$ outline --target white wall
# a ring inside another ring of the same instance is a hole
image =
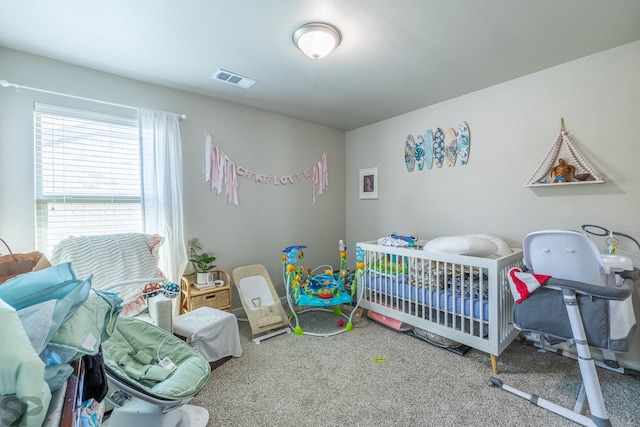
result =
[[[638,173],[640,154],[636,126],[640,117],[640,42],[635,42],[415,111],[349,132],[346,136],[347,168],[347,234],[350,245],[358,241],[374,239],[392,232],[417,235],[422,238],[465,233],[488,233],[501,236],[517,247],[528,232],[546,228],[578,228],[588,222],[640,237],[640,177]],[[606,176],[605,184],[525,188],[524,185],[547,153],[559,132],[561,118],[565,118],[566,128],[573,140]],[[468,164],[409,173],[404,164],[404,144],[408,135],[423,135],[426,129],[457,127],[460,120],[468,123],[471,135],[471,150]],[[358,169],[379,166],[379,200],[358,200]],[[471,74],[474,64],[464,64]]]
[[[469,233],[490,233],[504,238],[513,246],[520,247],[523,237],[529,232],[550,228],[580,229],[581,224],[596,224],[640,238],[640,143],[636,127],[640,120],[640,42],[635,42],[393,118],[349,132],[346,136],[347,168],[347,240],[352,247],[358,241],[375,239],[392,232],[415,235],[427,239],[439,236]],[[559,132],[562,116],[571,138],[606,176],[604,184],[558,186],[531,188],[523,187],[545,156]],[[468,123],[471,135],[471,150],[468,164],[408,173],[404,161],[404,145],[408,134],[421,135],[428,129],[456,127],[463,120]],[[358,200],[358,170],[378,165],[380,184],[378,200]],[[636,337],[632,351],[619,357],[634,369],[640,369],[640,340]],[[637,289],[633,297],[637,317],[640,321],[640,300]],[[604,250],[604,239],[594,238]],[[637,252],[635,245],[626,245],[626,249]],[[464,64],[471,73],[474,64]]]
[[[0,48],[0,80],[124,104],[188,114],[182,124],[186,237],[199,237],[219,258],[219,266],[230,271],[235,266],[252,263],[265,263],[274,281],[280,283],[279,251],[289,244],[308,244],[306,266],[337,261],[337,241],[345,236],[351,252],[356,241],[373,239],[394,232],[417,235],[423,238],[473,232],[496,234],[517,247],[529,231],[554,227],[578,228],[585,223],[593,223],[640,237],[639,202],[640,176],[637,172],[640,147],[634,126],[640,116],[640,42],[635,42],[346,133],[335,130],[225,102],[123,78],[11,50]],[[0,89],[0,235],[18,252],[34,248],[32,108],[35,101],[71,106],[78,105],[69,99],[26,91],[17,94],[9,87]],[[310,203],[311,187],[304,181],[285,189],[240,182],[240,207],[227,206],[225,196],[216,197],[202,182],[200,172],[204,128],[210,129],[221,148],[234,160],[256,170],[285,175],[313,164],[325,150],[329,158],[329,190],[315,206]],[[524,185],[559,133],[561,116],[565,118],[568,132],[606,177],[606,184],[526,189]],[[419,135],[427,129],[455,127],[462,119],[470,125],[471,155],[467,166],[407,172],[404,162],[404,143],[408,134]],[[379,200],[358,200],[358,169],[379,166]],[[473,73],[473,64],[465,65]]]
[[[304,265],[313,266],[326,263],[339,264],[338,241],[346,237],[345,216],[345,179],[344,132],[234,104],[116,76],[0,47],[0,78],[22,85],[127,105],[186,114],[188,118],[181,122],[184,173],[185,233],[187,238],[198,237],[206,249],[218,257],[217,265],[230,273],[235,266],[257,263],[265,264],[280,293],[284,295],[280,260],[281,250],[290,245],[308,244]],[[34,190],[33,103],[40,102],[65,106],[104,109],[135,116],[135,110],[111,108],[58,96],[23,90],[17,94],[13,88],[0,88],[0,236],[7,241],[15,252],[31,251],[35,248]],[[204,184],[201,174],[205,128],[209,130],[222,150],[235,162],[254,171],[278,176],[296,173],[313,166],[326,151],[328,158],[329,188],[313,205],[311,179],[302,179],[286,186],[258,184],[243,178],[239,179],[239,207],[226,203],[226,194],[217,195]],[[234,307],[241,306],[234,291]]]

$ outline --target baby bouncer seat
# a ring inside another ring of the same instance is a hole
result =
[[[514,323],[520,330],[538,333],[548,341],[566,341],[576,345],[577,357],[582,378],[582,383],[575,406],[572,410],[506,385],[493,376],[489,381],[503,389],[526,399],[532,403],[586,426],[610,426],[594,360],[591,355],[590,346],[608,351],[619,352],[629,351],[636,324],[632,303],[633,282],[638,279],[638,269],[634,269],[629,259],[617,256],[601,255],[594,243],[581,233],[565,230],[545,230],[528,234],[523,241],[525,271],[509,271],[510,282],[516,304],[514,308]],[[585,399],[588,403],[590,417],[583,414]]]
[[[290,332],[288,317],[286,313],[265,266],[260,264],[236,267],[232,273],[234,281],[242,304],[250,324],[253,337],[252,341],[256,344],[260,344],[264,340],[281,334]]]

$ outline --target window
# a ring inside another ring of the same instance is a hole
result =
[[[60,240],[73,235],[88,235],[142,231],[141,185],[138,123],[136,119],[101,114],[40,104],[36,104],[35,111],[36,181],[36,223],[37,249],[48,254]]]

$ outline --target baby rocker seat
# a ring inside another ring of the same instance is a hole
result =
[[[280,334],[290,332],[287,315],[282,305],[266,268],[260,264],[236,267],[232,273],[242,304],[252,329],[253,341],[257,344],[264,340]]]
[[[494,377],[489,378],[492,384],[528,400],[532,403],[586,426],[611,426],[607,413],[594,362],[589,346],[611,351],[622,352],[629,351],[636,324],[631,298],[634,282],[640,276],[629,259],[601,255],[594,243],[581,233],[563,230],[546,230],[528,234],[523,241],[524,263],[527,271],[509,271],[509,277],[516,304],[514,308],[514,323],[520,330],[538,333],[548,341],[567,341],[576,345],[580,370],[583,381],[574,409],[569,409],[506,385]],[[585,397],[589,404],[590,418],[583,414]]]

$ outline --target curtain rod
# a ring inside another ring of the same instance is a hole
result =
[[[70,98],[94,102],[107,105],[137,110],[139,108],[131,106],[115,103],[89,98],[73,95],[57,92],[42,89],[19,85],[14,83],[11,83],[4,79],[0,81],[0,86],[5,87],[15,87],[17,93],[21,89],[31,90],[34,91],[51,94]],[[179,118],[183,120],[186,119],[186,114],[177,114]]]

